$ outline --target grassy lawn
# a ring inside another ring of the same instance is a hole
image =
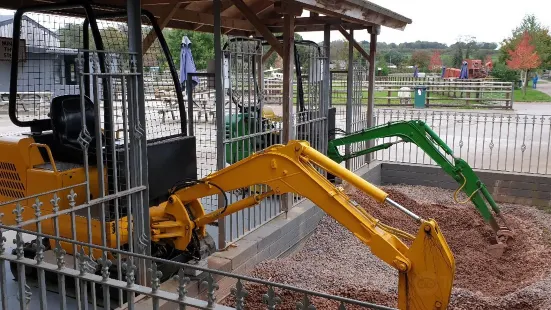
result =
[[[515,89],[514,92],[514,101],[517,102],[551,102],[551,96],[548,95],[536,89],[532,89],[532,84],[530,81],[529,84],[526,89],[526,95],[524,96],[521,89]]]
[[[389,104],[389,100],[384,97],[398,97],[398,91],[393,91],[389,93],[388,91],[375,91],[375,104]],[[452,98],[444,94],[440,94],[432,93],[430,96],[430,102],[434,104],[434,103],[438,103],[455,104],[459,100],[446,100]],[[335,94],[335,91],[332,95],[332,104],[337,105],[345,105],[347,100],[346,99],[346,93]],[[362,91],[362,102],[367,102],[368,95],[368,91]],[[391,99],[390,102],[391,105],[399,105],[401,100],[397,99]],[[412,93],[412,97],[410,100],[410,104],[413,104],[414,99]],[[465,100],[461,100],[462,104]]]

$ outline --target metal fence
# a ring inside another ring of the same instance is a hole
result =
[[[148,191],[153,184],[146,186],[148,166],[145,150],[149,145],[146,136],[146,115],[147,107],[140,104],[138,98],[140,73],[136,71],[135,53],[124,53],[125,61],[114,66],[106,52],[80,51],[77,58],[77,74],[80,90],[85,88],[85,76],[91,80],[91,97],[85,96],[85,91],[79,94],[75,113],[82,116],[92,108],[98,117],[85,118],[77,130],[71,130],[82,151],[82,164],[69,164],[50,158],[50,162],[40,163],[38,152],[41,145],[32,145],[28,154],[30,162],[25,174],[20,174],[16,158],[3,158],[0,168],[1,175],[16,185],[7,193],[1,194],[14,196],[0,203],[0,303],[3,309],[91,309],[136,308],[138,302],[148,298],[151,309],[159,309],[161,305],[199,309],[245,309],[247,303],[262,303],[271,309],[288,298],[296,302],[299,309],[311,309],[313,304],[329,299],[342,310],[353,305],[376,309],[392,309],[364,302],[210,269],[179,262],[178,258],[181,253],[169,253],[162,243],[150,243],[156,237],[149,235]],[[49,170],[61,172],[82,167],[83,175],[67,174],[62,187],[56,182],[24,182],[19,176],[28,177]],[[34,188],[29,196],[20,194],[21,186],[41,186],[45,188]],[[231,279],[235,285],[221,287],[217,282],[223,277]],[[196,122],[192,127],[196,132],[212,124]],[[263,293],[249,296],[247,290],[260,288]],[[84,72],[86,61],[92,62],[94,71]],[[319,118],[308,118],[302,125],[314,123]],[[168,120],[157,119],[155,125],[161,126]],[[223,143],[233,143],[231,135]],[[209,132],[217,131],[210,126]]]
[[[295,70],[300,69],[293,78],[295,90],[293,90],[294,97],[293,102],[295,105],[293,116],[294,134],[295,139],[308,141],[313,148],[325,153],[327,148],[327,140],[328,124],[327,120],[328,112],[328,105],[327,98],[323,95],[324,87],[324,83],[329,77],[328,73],[323,71],[326,60],[324,47],[309,41],[299,41],[295,43],[295,60],[301,63],[295,63]],[[293,204],[297,204],[305,198],[293,194]],[[326,173],[321,169],[317,169],[321,173]]]
[[[408,120],[421,120],[428,124],[451,148],[456,156],[463,158],[475,169],[487,170],[547,175],[551,174],[550,150],[551,140],[551,115],[533,115],[529,114],[474,112],[445,111],[402,109],[377,109],[374,114],[376,124],[380,125],[391,121]],[[386,150],[375,152],[375,159],[386,161],[419,164],[435,164],[430,157],[412,143],[400,143]],[[337,112],[337,127],[344,129],[346,121],[346,107],[339,106]],[[398,140],[395,138],[386,138],[377,140],[377,144]],[[359,114],[365,115],[365,104]]]
[[[416,86],[426,86],[426,96],[425,107],[466,107],[471,108],[476,107],[500,109],[512,109],[514,101],[513,94],[514,88],[512,82],[502,82],[486,80],[449,80],[437,78],[402,78],[404,79],[380,80],[375,80],[375,105],[392,107],[401,106],[413,106],[414,98],[414,91]],[[331,99],[332,105],[345,105],[347,101],[347,79],[343,71],[332,71],[332,84]],[[367,93],[368,82],[363,80],[363,90],[361,94],[365,102],[367,101],[368,91]],[[365,70],[363,65],[360,69]]]

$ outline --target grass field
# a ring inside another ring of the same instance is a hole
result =
[[[514,98],[515,102],[551,102],[551,96],[548,95],[536,89],[532,89],[532,82],[529,82],[529,84],[526,89],[526,95],[523,95],[522,90],[520,89],[515,89],[514,92]]]

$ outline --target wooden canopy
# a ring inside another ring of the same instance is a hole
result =
[[[376,25],[402,30],[412,22],[410,19],[379,6],[364,0],[221,0],[222,6],[221,22],[223,33],[231,35],[263,35],[262,31],[283,32],[283,14],[291,12],[297,17],[295,21],[295,32],[316,31],[322,31],[325,24],[332,24],[332,29],[337,30],[341,27],[348,29],[364,29]],[[158,18],[162,28],[167,27],[207,32],[213,32],[214,17],[212,0],[141,0],[142,7],[151,12]],[[17,9],[24,6],[49,3],[65,3],[67,0],[0,0],[0,7],[7,9]],[[92,3],[125,7],[126,0],[93,0]],[[300,17],[304,10],[310,11],[309,17]]]

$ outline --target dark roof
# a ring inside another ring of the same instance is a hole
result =
[[[59,36],[55,32],[45,27],[31,18],[23,14],[22,19],[27,21],[37,27],[39,27],[50,33],[52,35],[56,37]],[[13,23],[13,16],[15,15],[0,15],[0,26]]]
[[[0,15],[0,23],[10,20],[14,19],[13,18],[13,15]]]

